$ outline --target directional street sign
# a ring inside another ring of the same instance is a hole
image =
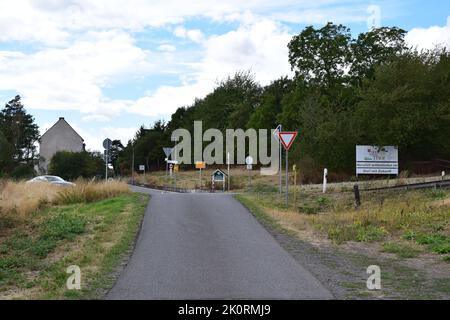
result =
[[[105,168],[105,180],[108,181],[108,163],[111,161],[110,156],[110,150],[112,146],[112,141],[108,138],[106,138],[103,142],[103,146],[105,150],[104,152]]]
[[[293,143],[298,133],[299,132],[279,132],[278,134],[281,141],[285,149],[285,150],[289,150]]]
[[[206,163],[202,161],[196,161],[195,164],[196,169],[205,169],[206,167]]]

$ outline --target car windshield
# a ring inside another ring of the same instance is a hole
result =
[[[46,177],[47,181],[52,182],[64,182],[64,180],[62,178],[54,176],[46,176],[45,179]]]

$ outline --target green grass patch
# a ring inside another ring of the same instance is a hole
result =
[[[408,231],[408,232],[404,234],[404,238],[408,240],[412,240],[416,242],[421,245],[425,245],[429,250],[438,254],[446,254],[450,253],[450,237],[443,234],[435,233],[432,234],[418,233],[412,231]]]
[[[136,194],[127,194],[120,196],[87,204],[75,204],[50,208],[34,214],[28,223],[17,229],[15,233],[3,241],[0,245],[0,295],[10,289],[16,291],[23,292],[23,298],[65,299],[86,298],[98,298],[102,291],[114,284],[110,274],[118,264],[134,240],[145,210],[148,200],[147,196]],[[69,276],[65,271],[69,265],[78,265],[82,273],[82,290],[76,291],[66,289],[66,281]],[[35,291],[26,291],[31,288]]]
[[[255,203],[255,202],[243,195],[238,194],[233,196],[242,204],[259,220],[263,223],[272,227],[279,229],[281,229],[281,226],[272,218],[266,214],[262,208]]]
[[[409,245],[405,244],[398,243],[392,242],[387,242],[383,244],[383,252],[392,253],[397,255],[398,257],[403,258],[413,258],[417,257],[420,253],[420,250],[416,249]]]

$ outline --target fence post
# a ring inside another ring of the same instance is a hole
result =
[[[355,202],[356,208],[359,208],[361,204],[360,194],[359,187],[357,184],[355,184],[353,189],[354,189]]]

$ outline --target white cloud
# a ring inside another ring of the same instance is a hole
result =
[[[175,36],[182,38],[187,38],[194,42],[199,43],[201,43],[204,39],[204,35],[201,30],[197,29],[194,29],[188,30],[183,27],[179,26],[174,31]]]
[[[73,31],[92,30],[122,29],[132,31],[140,31],[146,27],[159,27],[171,24],[179,24],[190,18],[205,17],[220,20],[248,10],[258,14],[266,14],[270,12],[297,12],[296,16],[305,16],[301,12],[307,12],[308,16],[317,18],[314,22],[323,22],[324,15],[322,13],[326,5],[334,5],[333,10],[338,10],[345,14],[349,11],[353,12],[353,6],[360,0],[349,0],[340,6],[337,0],[317,0],[313,2],[309,0],[281,0],[277,1],[267,0],[198,0],[194,1],[176,0],[155,1],[141,0],[63,0],[59,1],[51,0],[21,0],[17,1],[0,1],[0,41],[10,40],[29,41],[35,41],[53,45],[67,44],[71,37]],[[190,35],[198,41],[200,35],[197,30]],[[283,14],[279,14],[279,19],[284,19]],[[287,20],[293,20],[292,13]]]
[[[265,85],[278,77],[290,74],[290,66],[288,62],[288,50],[287,45],[292,36],[283,26],[269,19],[256,19],[247,24],[242,24],[238,29],[219,36],[214,36],[208,39],[205,44],[206,53],[200,67],[200,73],[202,78],[206,78],[211,80],[223,77],[227,75],[232,74],[238,70],[252,70],[255,74],[258,81]]]
[[[237,30],[205,39],[202,44],[204,48],[204,55],[200,62],[191,65],[192,71],[187,82],[179,86],[162,86],[136,102],[127,110],[131,112],[151,116],[170,116],[178,107],[191,105],[197,98],[202,98],[213,89],[217,81],[240,70],[250,70],[255,74],[256,80],[265,85],[278,77],[291,74],[288,58],[288,52],[287,45],[292,37],[284,27],[272,20],[256,18],[258,17],[251,15],[246,18],[246,23],[241,25]]]
[[[432,49],[437,46],[446,48],[450,50],[450,15],[447,19],[447,25],[442,27],[438,26],[434,26],[427,28],[415,28],[407,33],[406,40],[410,45],[419,49]]]
[[[159,45],[157,49],[160,51],[167,52],[172,52],[176,51],[176,47],[174,45],[166,44],[161,44],[163,45]]]
[[[78,110],[84,113],[94,113],[109,117],[113,116],[125,108],[130,102],[123,100],[111,100],[103,95],[102,88],[118,81],[123,81],[131,77],[148,72],[152,69],[152,64],[147,61],[149,53],[135,46],[133,38],[123,32],[113,31],[104,32],[89,32],[71,45],[66,48],[50,48],[30,54],[25,54],[18,52],[0,52],[0,90],[15,90],[23,96],[25,104],[30,108],[57,110]]]

